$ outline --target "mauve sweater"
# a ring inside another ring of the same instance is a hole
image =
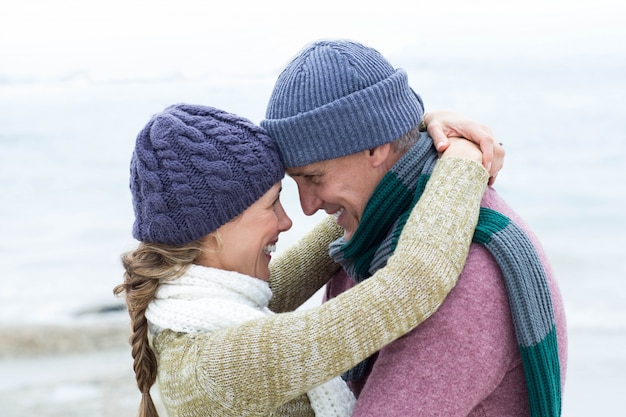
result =
[[[455,288],[451,291],[437,312],[414,330],[380,350],[377,359],[368,376],[357,382],[350,384],[358,398],[353,417],[469,416],[474,417],[530,416],[524,373],[513,326],[508,299],[501,272],[494,259],[483,245],[473,243],[464,269]],[[498,211],[514,220],[528,235],[535,245],[548,277],[556,322],[562,387],[565,381],[567,358],[567,340],[565,314],[561,295],[545,253],[537,238],[522,220],[493,189],[489,187],[483,199],[483,205]],[[332,298],[355,284],[342,270],[328,283],[326,297]]]

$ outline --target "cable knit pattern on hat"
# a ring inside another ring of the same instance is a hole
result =
[[[185,104],[180,104],[169,107],[154,116],[138,135],[131,161],[130,187],[133,198],[135,217],[133,235],[137,240],[169,244],[184,244],[200,238],[215,230],[241,213],[284,177],[284,169],[275,143],[263,130],[246,119],[211,107]]]
[[[287,167],[295,167],[352,154],[393,141],[419,124],[424,112],[422,100],[409,86],[406,72],[401,69],[395,69],[378,51],[355,42],[326,40],[313,43],[300,52],[286,67],[278,78],[268,104],[265,119],[260,123],[277,142]]]

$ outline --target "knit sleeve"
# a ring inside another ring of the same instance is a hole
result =
[[[224,410],[245,410],[250,415],[264,415],[263,411],[272,410],[318,385],[344,372],[381,348],[414,328],[434,312],[454,285],[464,265],[478,217],[480,200],[487,184],[488,174],[480,164],[457,158],[444,158],[439,161],[422,196],[409,217],[395,252],[389,259],[387,265],[361,284],[314,309],[277,314],[229,328],[172,342],[171,349],[177,349],[179,362],[193,362],[192,372],[180,373],[176,365],[167,366],[166,362],[177,358],[160,357],[159,373],[176,372],[176,389],[182,387],[196,392],[184,392],[187,397],[203,398],[209,403],[218,404],[224,416]]]
[[[270,268],[271,273],[270,284],[273,294],[269,306],[272,311],[277,312],[293,311],[307,300],[333,276],[340,266],[333,261],[328,253],[329,244],[341,236],[344,230],[336,224],[333,216],[328,216],[295,244],[287,250],[279,257],[271,263]]]

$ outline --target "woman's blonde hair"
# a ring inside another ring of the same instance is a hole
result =
[[[149,345],[148,338],[148,323],[145,316],[145,312],[149,304],[154,298],[160,282],[175,279],[181,276],[201,253],[203,238],[184,245],[176,246],[153,243],[140,243],[137,249],[123,254],[121,258],[125,270],[123,283],[116,286],[113,291],[116,296],[125,295],[126,302],[131,321],[132,332],[130,340],[134,362],[133,366],[138,387],[142,394],[138,417],[159,417],[150,393],[150,389],[156,380],[157,372],[157,364],[156,355]]]

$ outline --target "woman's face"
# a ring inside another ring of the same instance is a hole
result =
[[[203,265],[241,273],[267,281],[270,275],[269,268],[269,263],[280,233],[291,228],[292,222],[285,212],[280,200],[281,183],[277,182],[272,188],[234,220],[221,226],[217,231],[220,237],[222,245],[216,251],[214,246],[208,249],[200,258],[198,262]],[[205,242],[206,246],[211,242]]]

